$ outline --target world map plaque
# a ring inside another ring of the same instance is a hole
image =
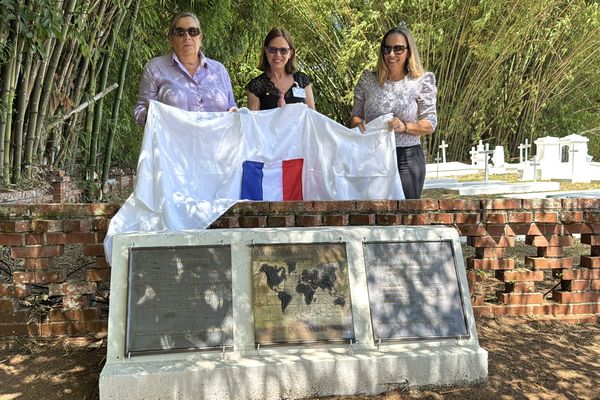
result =
[[[128,304],[127,308],[126,355],[153,352],[170,352],[188,349],[207,349],[233,345],[232,289],[231,280],[231,257],[230,246],[187,246],[181,247],[146,248],[132,248],[130,252]]]
[[[340,341],[354,338],[348,272],[348,265],[345,244],[314,243],[310,244],[290,244],[254,245],[251,252],[253,281],[254,329],[256,342],[262,344],[291,343],[303,343],[321,341]]]
[[[364,244],[364,255],[367,274],[367,281],[374,339],[398,339],[464,337],[469,335],[455,265],[451,241],[420,241],[418,242],[385,242]]]

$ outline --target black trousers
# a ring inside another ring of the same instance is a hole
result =
[[[404,193],[406,199],[420,199],[424,183],[426,172],[426,164],[424,154],[421,145],[414,145],[416,146],[402,147],[396,147],[398,169]]]

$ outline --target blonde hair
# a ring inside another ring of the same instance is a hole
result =
[[[406,38],[408,46],[407,50],[407,59],[404,66],[405,73],[412,78],[417,78],[423,75],[425,71],[424,70],[421,63],[416,43],[410,31],[404,27],[395,27],[387,32],[383,37],[380,46],[376,70],[378,80],[380,85],[383,85],[388,76],[389,72],[383,56],[383,50],[388,36],[394,34],[401,34]]]

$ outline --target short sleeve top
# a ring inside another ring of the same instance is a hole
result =
[[[364,71],[360,78],[354,91],[354,106],[351,115],[363,118],[367,123],[384,114],[391,113],[405,122],[414,122],[425,119],[429,121],[434,131],[437,125],[436,98],[437,89],[434,73],[428,72],[417,78],[407,76],[399,81],[385,81],[381,87],[375,73],[371,71]],[[420,144],[420,136],[403,133],[396,133],[396,145],[400,147],[406,147]]]
[[[260,110],[265,110],[277,108],[277,104],[280,94],[279,90],[269,78],[266,73],[263,73],[250,81],[246,87],[247,91],[258,97],[260,101]],[[309,77],[302,72],[296,71],[293,75],[295,82],[291,88],[285,93],[284,97],[287,104],[294,103],[305,103],[306,99],[299,97],[294,97],[292,89],[296,85],[301,88],[305,88],[311,84]]]

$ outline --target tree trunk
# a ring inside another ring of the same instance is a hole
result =
[[[3,83],[1,100],[4,108],[3,115],[0,121],[0,136],[2,136],[2,149],[0,157],[2,162],[0,164],[3,185],[8,185],[10,182],[10,151],[12,124],[13,103],[15,87],[15,78],[18,71],[18,65],[17,65],[19,46],[18,39],[18,21],[14,18],[10,24],[10,29],[9,36],[7,43],[12,44],[12,56],[5,65],[2,74]]]
[[[27,104],[28,103],[27,92],[31,70],[33,54],[34,49],[30,43],[28,46],[23,64],[23,70],[20,75],[17,91],[17,101],[16,120],[14,136],[13,161],[12,170],[12,179],[14,183],[18,183],[21,178],[21,169],[23,145],[23,129]]]

